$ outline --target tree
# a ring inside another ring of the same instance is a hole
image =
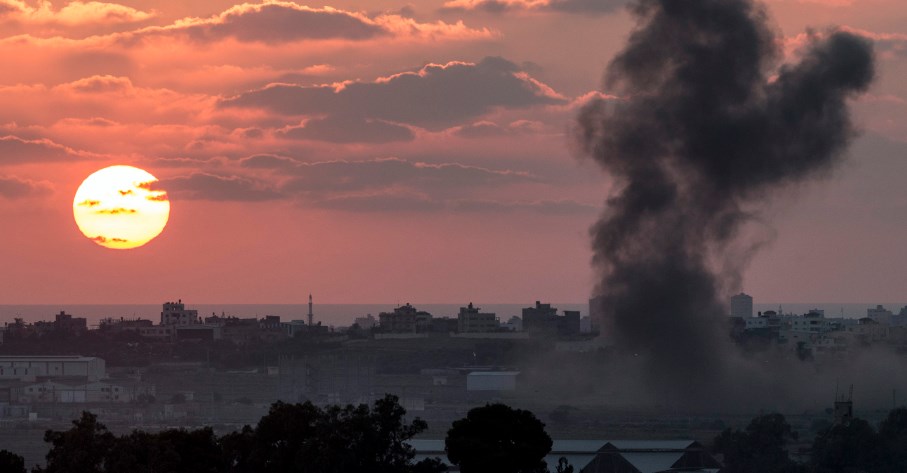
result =
[[[907,471],[907,408],[898,408],[890,411],[888,415],[879,426],[878,435],[882,448],[882,455],[886,460],[884,465],[879,465],[879,468],[887,468],[887,471],[894,472],[902,472]]]
[[[0,472],[19,473],[26,473],[24,458],[7,450],[0,450]]]
[[[878,435],[869,423],[862,419],[855,418],[845,423],[839,423],[818,434],[813,443],[811,460],[815,473],[856,473],[867,472],[878,473],[889,471],[884,447],[880,444]]]
[[[491,404],[469,410],[466,418],[454,422],[445,439],[445,448],[449,460],[464,473],[543,473],[548,471],[544,457],[551,451],[552,441],[544,429],[544,424],[529,411],[512,408],[503,404]]]
[[[424,461],[417,464],[411,463],[416,451],[405,442],[427,428],[425,421],[416,419],[408,424],[404,422],[405,413],[396,396],[388,395],[374,402],[372,407],[365,405],[330,406],[324,409],[307,402],[300,404],[275,403],[254,429],[250,428],[227,436],[223,440],[225,451],[236,473],[257,472],[344,473],[348,472],[393,473],[434,473],[444,470],[440,462]]]
[[[744,431],[726,429],[714,440],[714,450],[724,455],[725,468],[721,471],[728,473],[795,472],[799,469],[798,465],[789,458],[786,448],[788,440],[798,438],[782,414],[769,414],[754,418]]]
[[[36,473],[101,473],[105,471],[105,460],[116,440],[115,436],[107,430],[106,426],[98,422],[96,415],[84,411],[79,420],[73,421],[73,427],[66,431],[57,431],[49,430],[45,432],[44,441],[53,445],[46,456],[47,462],[46,468],[35,468]]]

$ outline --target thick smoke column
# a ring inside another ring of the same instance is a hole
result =
[[[846,100],[869,86],[874,74],[872,47],[868,41],[841,31],[813,35],[797,63],[778,66],[781,48],[762,8],[750,0],[638,0],[630,7],[640,22],[624,50],[609,64],[605,89],[626,99],[611,107],[595,101],[581,111],[576,132],[582,150],[597,161],[616,181],[618,191],[608,199],[606,211],[593,228],[594,264],[602,275],[597,289],[603,313],[613,326],[615,343],[645,358],[651,380],[674,396],[699,394],[719,387],[726,343],[724,294],[739,279],[742,268],[728,253],[743,224],[751,220],[770,191],[824,174],[836,164],[854,133]]]

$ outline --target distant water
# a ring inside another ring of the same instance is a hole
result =
[[[90,326],[96,326],[102,318],[142,318],[160,322],[161,304],[118,304],[104,305],[60,304],[55,305],[0,305],[0,323],[11,322],[17,317],[29,322],[54,319],[54,315],[62,311],[77,317],[86,317]],[[307,304],[196,304],[186,303],[187,309],[197,309],[201,318],[214,314],[241,317],[263,317],[267,315],[280,316],[283,321],[296,320],[305,320],[308,309]],[[857,318],[866,316],[866,310],[880,304],[874,303],[755,303],[754,311],[780,310],[784,313],[803,314],[812,309],[823,309],[827,317]],[[376,318],[380,312],[393,310],[394,304],[314,304],[314,319],[330,326],[348,326],[357,318],[370,314]],[[522,308],[534,305],[530,304],[477,304],[483,311],[496,313],[502,322],[515,315],[519,317]],[[414,304],[417,309],[427,311],[436,316],[456,316],[462,304]],[[579,310],[583,316],[588,315],[589,309],[587,303],[551,303],[560,310]],[[897,314],[906,303],[882,303],[884,307]]]

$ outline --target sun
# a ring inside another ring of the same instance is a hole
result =
[[[116,249],[129,249],[143,246],[161,233],[168,222],[170,210],[170,202],[165,191],[157,189],[152,185],[159,180],[146,171],[132,166],[118,165],[99,170],[87,177],[78,188],[73,201],[73,210],[74,218],[80,230],[85,236],[101,246]]]

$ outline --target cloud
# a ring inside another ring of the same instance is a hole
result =
[[[96,200],[85,200],[77,204],[78,206],[93,207],[100,205],[100,201]]]
[[[327,116],[329,117],[310,119],[300,126],[286,128],[277,132],[275,136],[291,139],[320,141],[336,143],[371,143],[375,144],[406,141],[411,141],[415,139],[415,133],[408,127],[384,121],[354,117]]]
[[[452,62],[445,64],[429,64],[417,71],[397,74],[370,82],[349,82],[331,85],[307,86],[276,84],[221,101],[221,108],[234,107],[259,108],[290,116],[321,116],[330,115],[411,125],[434,130],[438,130],[476,118],[498,108],[523,108],[535,105],[550,105],[567,103],[566,99],[546,85],[532,78],[512,62],[496,57],[487,57],[478,63]]]
[[[241,201],[250,202],[272,200],[282,198],[280,194],[265,184],[246,177],[236,176],[223,176],[204,173],[195,173],[188,175],[169,178],[151,184],[151,190],[166,190],[173,198],[191,200],[224,201]]]
[[[280,169],[285,170],[294,168],[300,166],[299,162],[291,158],[281,156],[265,154],[259,154],[240,159],[239,163],[241,167],[253,169]]]
[[[453,128],[451,132],[454,136],[471,139],[477,138],[509,137],[537,133],[544,127],[540,122],[525,120],[518,120],[506,125],[499,125],[490,121],[481,121]]]
[[[43,195],[52,191],[52,186],[46,182],[39,182],[10,176],[8,177],[0,177],[0,197],[11,199],[17,199],[39,195]]]
[[[20,23],[44,25],[51,24],[71,26],[82,25],[103,25],[136,23],[148,20],[154,17],[154,13],[138,10],[124,5],[94,1],[72,1],[56,11],[50,1],[39,0],[34,7],[22,0],[0,0],[0,19],[16,21]]]
[[[513,201],[485,200],[449,200],[432,198],[423,194],[403,192],[381,192],[332,197],[315,201],[311,204],[326,209],[360,213],[413,213],[445,211],[459,213],[479,213],[500,214],[533,213],[556,216],[592,215],[600,209],[596,206],[571,200]]]
[[[493,13],[498,13],[520,11],[559,12],[583,14],[598,14],[609,13],[624,7],[629,0],[448,0],[443,4],[442,9],[448,11],[481,11]]]
[[[111,209],[104,209],[96,210],[95,213],[100,214],[116,215],[125,214],[133,214],[137,213],[137,209],[117,208]]]
[[[359,193],[373,190],[404,189],[427,193],[434,193],[442,191],[455,191],[462,193],[469,189],[479,187],[531,182],[536,179],[527,173],[505,170],[495,170],[456,163],[431,164],[422,162],[414,162],[397,158],[382,158],[362,161],[333,161],[301,164],[291,171],[294,176],[282,185],[282,190],[291,193],[326,193],[337,194],[347,192]]]
[[[9,135],[0,137],[0,165],[20,164],[33,162],[62,161],[83,159],[94,157],[89,153],[73,149],[46,139],[23,139],[16,136]]]
[[[393,38],[432,40],[445,39],[484,39],[497,38],[499,34],[486,28],[478,29],[469,28],[461,22],[451,24],[440,21],[432,23],[421,23],[411,18],[395,14],[382,14],[371,17],[363,13],[342,10],[330,7],[314,8],[287,1],[266,0],[259,4],[244,3],[234,6],[217,15],[207,18],[186,18],[166,26],[154,26],[116,35],[116,40],[127,44],[146,37],[182,35],[195,42],[211,42],[233,39],[243,42],[256,42],[268,44],[277,44],[310,40],[334,40],[361,41],[384,37]]]

